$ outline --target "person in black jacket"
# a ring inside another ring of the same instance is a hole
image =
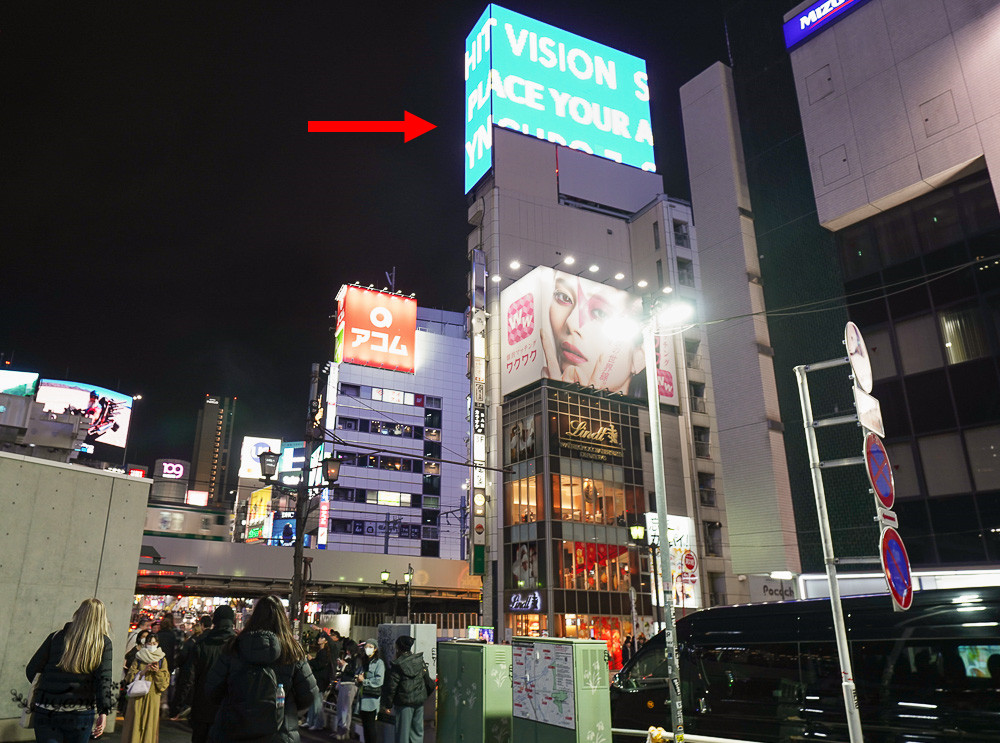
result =
[[[182,699],[190,699],[191,708],[190,721],[192,729],[192,743],[205,743],[219,706],[210,700],[205,691],[205,684],[210,670],[221,654],[224,646],[237,635],[234,629],[235,613],[228,604],[217,607],[212,617],[213,625],[211,630],[202,634],[189,659],[179,674],[176,694]]]
[[[113,655],[110,626],[104,604],[94,597],[83,601],[70,622],[61,630],[49,635],[30,660],[26,668],[26,677],[32,682],[37,674],[41,674],[34,694],[35,732],[37,743],[87,743],[92,731],[97,738],[103,734],[106,718],[114,707]]]
[[[423,705],[429,695],[427,685],[433,683],[429,678],[422,653],[411,653],[415,638],[408,636],[400,636],[395,641],[396,657],[390,668],[387,679],[383,687],[382,706],[386,713],[393,713],[395,718],[395,743],[422,743],[424,730]]]
[[[193,625],[191,635],[183,641],[176,654],[176,677],[174,691],[169,707],[169,715],[171,719],[176,720],[184,709],[190,705],[189,699],[184,695],[190,693],[190,686],[186,689],[182,689],[181,685],[183,668],[187,665],[202,634],[212,628],[212,618],[207,615],[202,615]]]
[[[325,728],[325,718],[323,710],[322,701],[332,682],[333,676],[333,658],[330,651],[329,635],[321,631],[317,637],[317,649],[314,658],[309,661],[320,695],[309,711],[306,718],[306,729],[313,730],[321,730]]]
[[[210,732],[210,740],[219,743],[233,739],[258,741],[262,743],[299,743],[298,716],[313,705],[319,693],[303,648],[294,636],[280,599],[274,596],[265,596],[258,601],[243,631],[228,643],[210,671],[205,686],[205,692],[211,700],[221,704]],[[265,682],[272,672],[277,685],[270,689]],[[263,724],[264,717],[271,726]]]

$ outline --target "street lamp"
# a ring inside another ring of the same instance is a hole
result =
[[[398,595],[399,585],[398,580],[393,582],[393,606],[392,621],[394,624],[397,620]],[[387,570],[383,570],[380,575],[382,584],[384,585],[388,585],[391,573]]]
[[[647,542],[645,525],[640,524],[629,525],[630,536],[635,543],[646,546],[649,550],[652,569],[652,594],[654,602],[654,619],[658,627],[663,625],[662,612],[661,607],[667,600],[661,590],[658,565],[659,559],[659,544],[651,535]]]
[[[296,500],[295,515],[296,530],[294,543],[292,588],[289,607],[295,633],[297,636],[303,608],[303,597],[304,535],[309,509],[309,490],[314,489],[323,489],[325,485],[309,487],[309,469],[308,456],[302,468],[302,474],[296,487],[288,487],[272,481],[276,474],[280,455],[269,450],[259,455],[259,459],[263,481],[285,493],[294,496]],[[322,461],[324,479],[328,485],[337,481],[341,462],[337,459],[329,458]]]
[[[408,564],[408,568],[404,576],[405,587],[407,603],[407,624],[411,623],[412,619],[411,608],[411,593],[412,581],[414,570],[413,572],[412,564]]]

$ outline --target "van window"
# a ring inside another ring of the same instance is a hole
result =
[[[645,653],[639,652],[632,666],[618,675],[618,682],[626,689],[652,688],[667,687],[668,666],[662,647],[658,646]]]
[[[736,701],[762,703],[769,705],[799,702],[802,698],[796,647],[792,644],[756,645],[739,647],[703,648],[699,654],[701,665],[710,691],[716,699],[730,699]]]

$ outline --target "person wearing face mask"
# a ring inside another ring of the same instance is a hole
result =
[[[361,685],[360,715],[363,725],[365,743],[376,740],[376,721],[385,673],[385,663],[378,655],[377,642],[374,638],[370,638],[365,641],[361,672],[356,676]]]
[[[126,685],[141,675],[151,682],[148,692],[144,696],[129,697],[121,739],[121,743],[157,743],[159,739],[159,724],[161,697],[170,684],[170,670],[164,652],[160,649],[156,636],[150,635],[143,646],[139,648],[126,674]]]

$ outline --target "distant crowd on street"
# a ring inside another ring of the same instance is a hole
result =
[[[143,616],[127,638],[123,661],[116,673],[110,626],[103,602],[92,598],[84,601],[64,628],[49,635],[28,662],[25,671],[32,690],[22,702],[38,743],[85,743],[103,737],[109,713],[123,716],[121,743],[158,743],[161,714],[190,723],[192,743],[227,743],[231,741],[299,743],[299,727],[314,731],[329,730],[333,739],[377,743],[377,720],[393,721],[394,743],[423,743],[424,703],[435,687],[421,653],[412,652],[414,638],[402,635],[395,640],[395,658],[389,666],[380,656],[376,639],[370,638],[361,643],[321,629],[307,630],[301,642],[294,633],[280,598],[268,595],[258,600],[241,630],[236,630],[236,611],[226,603],[196,620],[188,637],[175,624],[169,612],[157,621]]]

